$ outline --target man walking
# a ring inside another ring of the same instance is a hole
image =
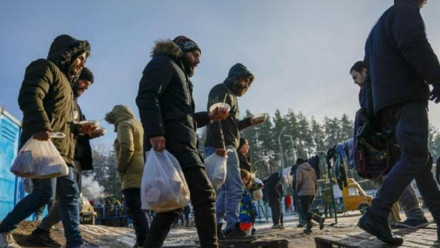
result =
[[[143,247],[145,239],[148,233],[149,224],[145,214],[141,207],[141,195],[140,191],[142,176],[144,168],[143,141],[144,132],[141,124],[134,116],[131,110],[126,105],[115,105],[111,112],[107,113],[105,119],[108,123],[113,124],[117,133],[117,137],[114,143],[114,148],[116,152],[117,168],[121,184],[121,189],[127,211],[127,215],[133,222],[136,238],[135,248]]]
[[[387,220],[392,204],[397,201],[404,190],[414,178],[417,184],[424,201],[439,226],[440,222],[440,193],[431,171],[432,164],[428,164],[428,120],[427,107],[429,98],[437,103],[440,101],[440,67],[439,62],[427,39],[423,20],[420,13],[420,8],[425,4],[426,0],[395,0],[394,5],[387,10],[381,17],[370,33],[366,43],[365,52],[365,63],[370,70],[372,89],[372,95],[375,115],[382,120],[382,126],[392,132],[401,150],[400,160],[396,163],[384,181],[381,189],[366,212],[359,221],[358,225],[367,232],[390,244],[399,245],[403,243],[403,238],[393,235],[388,224]],[[428,83],[434,87],[430,94]]]
[[[100,130],[96,130],[90,135],[86,134],[82,135],[76,133],[75,136],[76,143],[75,147],[74,162],[75,163],[74,172],[75,179],[77,183],[79,191],[81,191],[81,176],[83,170],[92,170],[93,168],[92,152],[90,144],[90,139],[104,135],[101,128]],[[52,247],[61,247],[61,244],[51,238],[50,231],[53,226],[60,221],[60,203],[57,199],[51,208],[48,214],[41,222],[37,228],[28,236],[27,241],[37,245]],[[92,72],[86,67],[84,67],[78,79],[73,85],[74,103],[74,116],[75,122],[85,121],[86,119],[78,103],[78,98],[94,83],[94,77]],[[52,178],[52,182],[56,187],[56,178]]]
[[[426,227],[429,223],[427,219],[425,218],[423,210],[419,207],[419,201],[413,187],[410,183],[404,190],[398,201],[392,209],[391,214],[388,219],[390,223],[396,227],[415,229]],[[354,64],[350,70],[350,73],[354,81],[360,88],[359,97],[360,107],[364,109],[368,116],[370,122],[376,121],[374,118],[373,102],[371,94],[371,82],[367,66],[363,61],[359,61]],[[400,221],[399,205],[404,209],[407,219],[404,221]],[[382,187],[383,178],[378,178],[372,181],[379,184],[378,191],[380,191],[380,187]]]
[[[78,196],[78,188],[73,175],[75,143],[72,130],[74,117],[72,85],[80,75],[90,51],[90,44],[86,41],[79,41],[67,35],[60,35],[52,42],[47,59],[40,59],[33,62],[27,67],[19,95],[18,101],[23,114],[21,143],[25,144],[27,140],[31,138],[43,141],[50,140],[50,132],[55,131],[61,132],[67,136],[63,139],[53,139],[53,143],[69,167],[69,175],[56,178],[57,195],[60,202],[60,214],[66,237],[66,247],[84,247],[79,225]],[[23,220],[48,202],[52,194],[52,188],[51,179],[33,179],[34,190],[18,203],[2,222],[0,226],[0,247],[13,247],[15,242],[10,233]],[[83,133],[94,129],[85,125],[80,128]]]
[[[203,163],[197,148],[196,128],[206,125],[210,121],[216,121],[226,118],[227,114],[225,109],[216,109],[212,112],[201,112],[195,113],[195,106],[192,94],[193,85],[189,78],[193,76],[196,67],[200,61],[201,49],[194,41],[184,36],[179,36],[172,40],[158,41],[152,51],[152,59],[144,69],[136,101],[144,131],[144,150],[152,148],[156,151],[160,152],[166,149],[178,159],[189,188],[195,216],[195,221],[200,241],[201,247],[218,247],[216,228],[215,203],[215,192],[205,172]],[[174,221],[181,213],[181,208],[167,212],[157,213],[152,221],[149,232],[144,244],[145,248],[161,247]]]
[[[226,180],[220,189],[216,205],[217,209],[217,215],[219,239],[224,239],[232,241],[248,241],[256,238],[251,236],[247,236],[245,232],[241,231],[239,227],[239,205],[242,197],[243,187],[241,180],[239,162],[237,151],[240,139],[240,130],[248,127],[252,125],[257,125],[263,123],[264,119],[260,120],[256,120],[250,117],[239,121],[239,115],[238,98],[244,95],[251,85],[254,79],[254,75],[242,64],[238,63],[230,68],[228,75],[224,82],[213,87],[209,93],[208,102],[208,110],[213,104],[221,102],[227,103],[231,107],[228,118],[220,122],[215,122],[208,125],[207,132],[207,137],[205,143],[205,157],[215,153],[221,157],[228,156],[227,163],[227,175]],[[225,231],[221,231],[223,218],[227,219]]]

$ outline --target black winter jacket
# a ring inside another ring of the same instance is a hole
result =
[[[90,142],[91,137],[87,134],[85,135],[75,135],[76,141],[75,151],[74,156],[74,160],[76,160],[80,162],[81,170],[93,170],[93,164],[92,151],[91,147]],[[78,98],[75,98],[74,102],[75,102],[74,110],[77,112],[78,118],[74,120],[79,122],[86,120],[86,118],[77,102]]]
[[[163,41],[157,42],[152,53],[152,60],[148,63],[143,72],[143,76],[140,81],[139,89],[136,102],[139,109],[140,117],[144,130],[144,150],[152,149],[148,138],[156,136],[164,136],[166,140],[166,149],[174,155],[178,160],[182,168],[195,167],[203,167],[203,163],[197,148],[198,142],[195,128],[205,126],[209,121],[208,112],[203,112],[195,113],[195,107],[192,94],[193,86],[184,68],[180,59],[182,52],[176,44],[169,40]]]
[[[370,70],[372,85],[372,89],[374,108],[376,114],[382,109],[391,105],[412,101],[422,101],[427,103],[429,92],[429,88],[427,84],[440,84],[440,67],[439,62],[430,45],[426,36],[424,23],[419,10],[414,0],[395,0],[394,6],[390,7],[380,18],[370,33],[366,43],[365,52],[365,61]]]
[[[205,147],[209,146],[213,146],[216,148],[220,148],[228,146],[233,146],[236,150],[239,146],[240,134],[240,130],[251,126],[250,118],[246,118],[242,120],[239,120],[239,109],[238,104],[237,97],[232,91],[232,81],[226,78],[225,82],[217,85],[212,88],[209,94],[208,101],[208,109],[214,104],[220,102],[224,102],[232,106],[229,112],[229,116],[225,120],[214,122],[208,125],[207,132],[207,137],[205,143]]]
[[[22,145],[36,133],[46,131],[56,132],[55,131],[64,133],[66,137],[62,139],[52,139],[53,143],[63,158],[70,167],[74,165],[74,156],[75,142],[72,130],[75,126],[73,122],[74,100],[73,101],[72,83],[75,78],[69,76],[72,61],[82,53],[90,50],[89,42],[77,40],[67,35],[60,35],[52,43],[47,59],[39,59],[31,63],[26,69],[25,75],[19,92],[18,101],[20,108],[23,112],[22,133],[21,139]]]

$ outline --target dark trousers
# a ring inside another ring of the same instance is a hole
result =
[[[311,221],[312,219],[316,221],[316,222],[320,222],[321,221],[321,217],[320,216],[316,214],[311,212],[311,206],[314,200],[314,196],[313,195],[311,196],[299,196],[299,202],[301,214],[303,217],[306,223],[305,223],[307,228],[310,229],[311,229]]]
[[[367,210],[384,218],[388,218],[392,204],[397,201],[406,187],[415,179],[420,192],[426,205],[438,223],[440,220],[440,192],[434,179],[431,169],[432,165],[427,163],[429,154],[428,149],[428,116],[425,102],[410,102],[400,105],[392,106],[385,109],[381,112],[381,116],[384,128],[388,129],[392,131],[401,150],[401,155],[400,159],[394,166],[384,181],[382,187],[372,202],[372,206]]]
[[[277,225],[279,224],[283,225],[283,216],[282,212],[281,203],[280,202],[277,202],[273,203],[269,203],[270,207],[271,207],[271,211],[272,215],[273,225]]]
[[[194,210],[195,222],[200,242],[202,248],[218,248],[215,203],[216,195],[203,168],[199,167],[193,167],[195,168],[182,169],[190,191],[192,205]],[[155,248],[161,247],[172,225],[182,212],[182,209],[177,209],[168,212],[156,213],[151,225],[146,241],[144,244],[144,248]]]
[[[129,188],[121,191],[124,196],[124,201],[126,206],[127,212],[127,216],[133,221],[133,225],[135,230],[136,237],[136,241],[140,247],[143,245],[148,233],[149,228],[148,221],[145,214],[143,210],[141,210],[140,188]]]

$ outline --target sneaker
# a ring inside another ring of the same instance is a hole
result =
[[[284,229],[284,226],[280,224],[277,224],[271,227],[273,229]]]
[[[35,245],[50,247],[61,247],[61,244],[53,239],[51,238],[50,233],[49,231],[46,231],[39,228],[36,228],[26,239],[27,241]]]
[[[359,219],[358,226],[365,231],[370,234],[376,236],[380,240],[388,244],[395,245],[402,245],[403,241],[402,237],[393,234],[388,223],[387,219],[377,215],[373,214],[367,209],[366,213]]]
[[[256,237],[252,235],[247,235],[246,232],[242,231],[239,226],[239,222],[234,228],[225,234],[225,239],[222,241],[227,242],[248,242],[252,241],[256,239]]]
[[[300,223],[299,224],[298,223],[296,227],[299,228],[305,227],[305,225]]]
[[[15,241],[15,240],[10,232],[3,232],[5,233],[0,233],[0,247],[5,248],[21,248]]]
[[[400,222],[398,222],[394,225],[399,228],[417,229],[425,227],[429,225],[429,223],[427,219],[426,218],[420,219],[415,219],[409,218],[404,221]]]
[[[310,235],[312,232],[312,230],[308,228],[304,229],[303,231],[305,234]]]

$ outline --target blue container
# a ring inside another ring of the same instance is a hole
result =
[[[10,172],[10,168],[18,152],[20,135],[21,135],[21,123],[4,109],[3,107],[0,107],[0,219],[4,219],[6,215],[10,212],[18,201],[25,196],[22,184],[22,179],[17,178],[14,174]]]

